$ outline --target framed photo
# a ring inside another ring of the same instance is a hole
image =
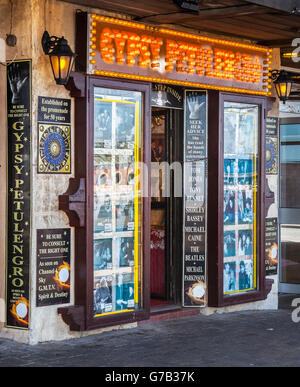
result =
[[[224,185],[234,185],[235,181],[235,177],[236,161],[235,159],[224,159]]]
[[[247,154],[252,154],[256,147],[255,141],[257,130],[257,113],[252,113],[250,109],[247,109],[247,112],[243,111],[238,115],[239,119],[238,142],[238,153],[242,155]]]
[[[112,269],[112,240],[110,237],[109,239],[105,239],[95,240],[94,243],[94,269],[95,271],[99,270]]]
[[[135,181],[134,180],[135,173],[134,164],[134,158],[133,154],[131,155],[116,155],[115,158],[115,182],[118,186],[125,185],[134,185]]]
[[[236,275],[236,262],[226,262],[224,263],[223,276],[223,292],[226,293],[233,292],[237,290]]]
[[[112,312],[113,308],[112,298],[113,276],[110,275],[108,276],[95,277],[94,292],[94,315],[108,313]]]
[[[239,256],[252,256],[253,254],[253,237],[252,230],[239,230],[238,233],[238,248]]]
[[[244,191],[238,191],[238,223],[241,224],[252,224],[254,218],[253,209],[253,191],[251,190],[246,190]]]
[[[253,288],[253,261],[251,260],[243,260],[239,262],[239,271],[238,275],[239,279],[239,290],[245,290]]]
[[[125,103],[116,103],[116,149],[134,149],[135,141],[135,104],[128,103],[124,102]]]
[[[112,204],[111,197],[110,193],[105,195],[95,195],[94,208],[94,232],[112,232]]]
[[[115,246],[114,250],[116,255],[116,266],[119,267],[133,267],[134,265],[134,237],[118,237],[120,238],[115,238],[114,242]]]
[[[101,101],[99,98],[95,102],[94,117],[94,138],[95,148],[102,148],[111,149],[112,145],[112,103],[110,102]]]
[[[238,162],[238,183],[241,185],[252,185],[253,183],[253,160],[251,159],[239,159]]]
[[[225,231],[224,234],[224,257],[232,257],[236,256],[236,240],[235,231]]]
[[[225,191],[224,192],[224,226],[230,225],[234,225],[235,223],[235,191],[229,190]]]
[[[130,308],[134,308],[134,274],[132,273],[120,273],[116,275],[115,297],[115,309],[118,310],[125,310]]]
[[[165,142],[165,137],[163,136],[159,136],[155,135],[157,136],[152,136],[151,147],[151,162],[162,162],[166,160],[166,156],[165,149],[166,149]]]
[[[166,129],[166,118],[165,114],[159,113],[155,114],[157,113],[154,111],[153,111],[151,123],[151,134],[154,135],[165,135]]]
[[[133,231],[134,229],[134,199],[132,195],[129,195],[125,193],[121,193],[119,197],[117,198],[116,203],[116,230],[117,232],[128,231]]]
[[[96,192],[107,189],[107,187],[112,185],[112,181],[111,166],[112,159],[111,155],[103,154],[99,154],[101,155],[95,155],[94,158],[94,188],[95,192]]]
[[[236,152],[236,146],[235,141],[237,133],[237,117],[235,112],[228,109],[224,113],[224,155],[234,155]]]

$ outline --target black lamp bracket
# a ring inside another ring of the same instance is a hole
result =
[[[271,79],[274,81],[276,81],[278,78],[280,74],[280,70],[272,70],[271,75]]]
[[[42,37],[42,47],[44,51],[44,52],[47,56],[50,52],[52,50],[56,47],[58,43],[63,41],[64,39],[65,41],[64,37],[59,38],[55,36],[50,36],[48,32],[46,31],[45,31]]]

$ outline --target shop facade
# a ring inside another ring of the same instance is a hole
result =
[[[242,41],[224,39],[132,21],[129,17],[95,9],[77,9],[74,5],[52,0],[44,4],[31,0],[22,8],[15,6],[16,34],[22,36],[24,45],[6,49],[7,69],[0,75],[7,86],[7,144],[2,144],[7,174],[2,172],[2,196],[7,198],[7,206],[1,201],[7,222],[1,222],[5,231],[2,264],[6,269],[1,278],[1,290],[6,310],[0,335],[33,344],[49,340],[58,340],[114,329],[132,327],[158,313],[173,310],[192,310],[202,314],[256,308],[277,308],[277,266],[278,254],[277,225],[269,220],[277,217],[277,174],[273,164],[266,169],[266,153],[277,113],[275,100],[272,96],[269,73],[277,59],[276,50]],[[43,52],[40,42],[45,29],[66,38],[76,54],[76,63],[66,87],[55,84],[48,58]],[[14,81],[19,83],[19,96],[14,87]],[[65,14],[73,16],[65,22]],[[25,11],[29,18],[20,18]]]

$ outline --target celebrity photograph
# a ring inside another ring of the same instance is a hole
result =
[[[116,149],[134,149],[135,139],[135,105],[127,103],[116,103]]]
[[[104,277],[95,278],[94,301],[94,313],[95,315],[107,313],[112,312],[113,308],[112,299],[112,295],[113,277],[111,276],[102,276]]]
[[[134,230],[134,200],[133,195],[129,195],[124,193],[122,193],[116,201],[116,211],[115,209],[116,217],[116,230],[117,232],[126,231],[130,231]]]
[[[243,260],[239,262],[239,271],[238,275],[239,279],[239,290],[243,290],[253,288],[253,261],[251,260]]]
[[[254,254],[253,253],[253,247],[252,243],[253,241],[252,234],[252,230],[239,230],[238,235],[238,239],[239,255],[241,256],[248,255],[246,256]]]
[[[134,237],[119,237],[114,240],[115,245],[115,249],[114,250],[116,253],[116,261],[117,267],[130,267],[134,266]]]
[[[254,177],[253,174],[253,161],[250,159],[239,159],[238,162],[238,183],[241,185],[250,185],[253,183],[252,178]]]
[[[252,223],[254,218],[253,209],[253,191],[251,190],[246,190],[244,191],[239,191],[238,194],[238,220],[239,224],[250,224]]]
[[[116,300],[116,310],[122,310],[134,307],[134,282],[133,273],[119,273],[117,276],[116,284],[115,288]]]
[[[112,269],[112,239],[110,238],[108,239],[99,239],[94,240],[94,269],[95,271],[99,270]]]
[[[235,191],[227,190],[229,191],[224,191],[224,225],[231,225],[235,224]]]
[[[224,263],[223,276],[223,289],[224,293],[228,293],[231,292],[236,291],[236,262],[226,262]]]
[[[224,257],[232,257],[236,255],[236,242],[235,231],[225,231],[224,234],[224,245],[223,249],[224,253]]]
[[[111,195],[109,194],[104,195],[106,196],[100,195],[95,196],[94,205],[94,232],[112,232],[112,208]]]
[[[234,184],[235,176],[235,170],[236,160],[234,159],[224,159],[224,184],[227,185],[232,185]]]
[[[95,101],[95,110],[94,114],[95,114],[94,142],[96,148],[112,148],[112,102],[104,102],[100,101]]]

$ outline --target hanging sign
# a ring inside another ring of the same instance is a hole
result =
[[[271,49],[265,47],[201,36],[149,25],[92,14],[89,18],[90,33],[88,40],[88,73],[93,74],[121,78],[135,79],[143,81],[164,83],[184,86],[242,92],[253,94],[268,95],[270,86],[268,82],[272,55]]]
[[[65,229],[43,229],[37,230],[37,270],[36,285],[37,287],[36,302],[37,307],[51,305],[66,303],[70,302],[70,228]]]
[[[159,84],[153,83],[152,85],[151,102],[151,106],[168,108],[177,109],[183,109],[183,93],[182,88],[170,85],[164,84]]]
[[[207,122],[206,116],[207,106],[207,96],[206,92],[200,91],[193,91],[185,90],[185,102],[184,159],[184,204],[183,239],[184,243],[183,254],[183,303],[185,307],[193,307],[198,306],[202,307],[206,305],[206,179],[206,144]]]
[[[6,322],[6,327],[27,329],[29,325],[29,277],[30,255],[30,184],[31,178],[30,173],[31,167],[30,163],[31,135],[31,60],[17,60],[7,66],[7,114],[8,126],[7,185],[8,196],[7,201],[7,263],[6,296],[7,313]]]
[[[70,122],[71,100],[67,99],[44,97],[38,97],[38,173],[48,173],[71,174],[71,129]]]

